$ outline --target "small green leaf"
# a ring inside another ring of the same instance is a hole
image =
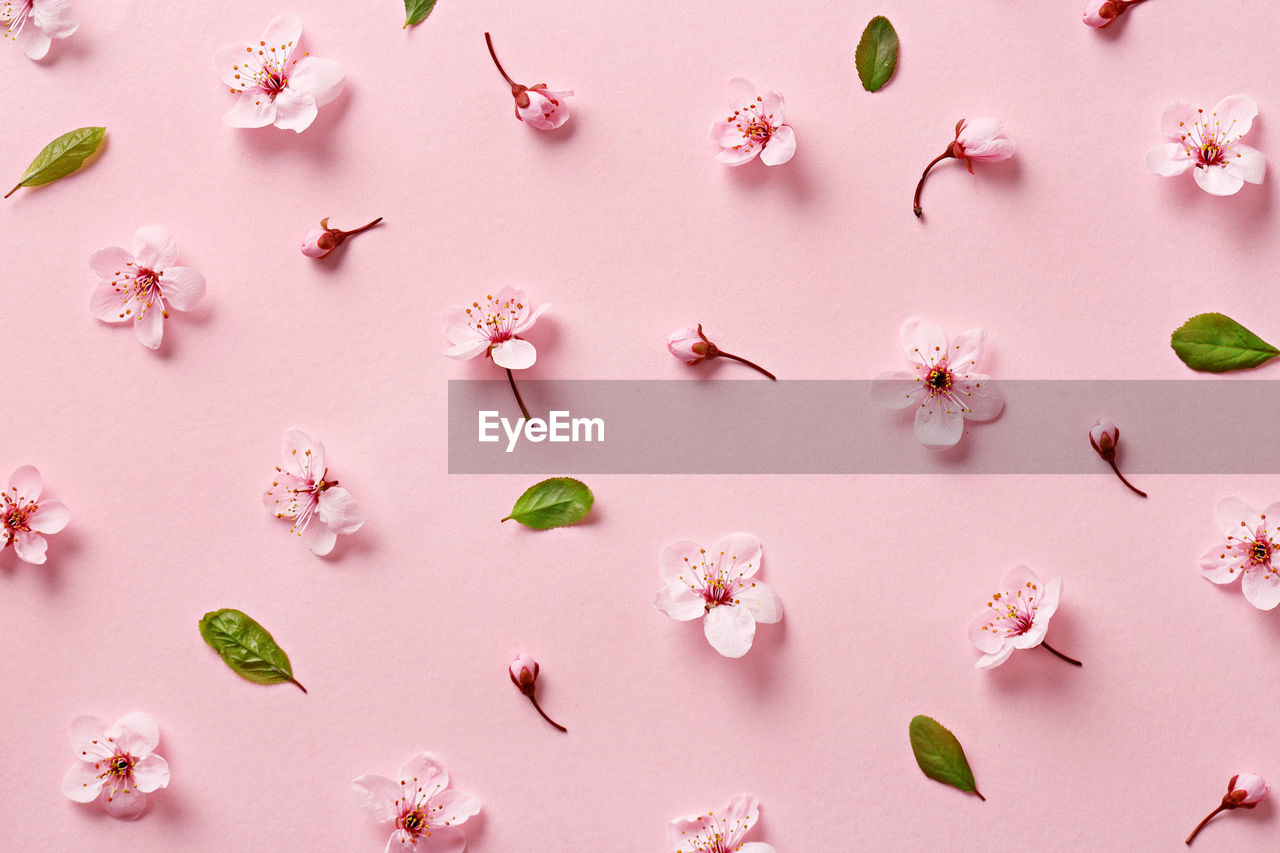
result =
[[[1171,335],[1171,346],[1182,361],[1195,370],[1219,373],[1257,367],[1280,354],[1280,350],[1266,342],[1232,319],[1220,313],[1206,313],[1192,317]]]
[[[437,0],[405,0],[406,18],[404,26],[406,28],[420,23],[430,15],[436,4]]]
[[[241,611],[230,609],[223,609],[205,614],[199,624],[199,630],[206,643],[216,650],[230,668],[245,679],[260,684],[292,683],[306,693],[306,689],[294,679],[288,656],[261,625]]]
[[[541,530],[570,525],[584,518],[592,507],[594,499],[591,490],[583,483],[573,478],[557,477],[536,484],[524,492],[516,502],[510,514],[501,521],[514,519],[525,526]]]
[[[924,774],[930,778],[957,788],[962,791],[974,793],[985,802],[985,797],[977,790],[974,778],[961,745],[952,732],[930,717],[921,715],[913,718],[909,726],[910,741],[917,762]]]
[[[865,29],[855,51],[855,65],[862,84],[867,91],[875,92],[882,88],[895,73],[899,52],[899,41],[898,36],[891,22],[884,16],[876,16],[869,23]]]
[[[17,185],[5,195],[6,199],[20,188],[49,184],[73,173],[83,166],[86,160],[98,150],[104,140],[106,127],[85,127],[65,133],[47,145],[34,159]]]

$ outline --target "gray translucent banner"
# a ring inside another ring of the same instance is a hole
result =
[[[543,430],[526,424],[513,444],[510,431],[519,428],[520,413],[506,381],[449,381],[449,473],[619,474],[1088,474],[1108,470],[1089,445],[1088,430],[1097,417],[1109,417],[1121,432],[1119,460],[1126,474],[1280,474],[1280,381],[1209,379],[1169,381],[1101,380],[999,382],[1008,403],[994,422],[967,422],[959,446],[939,452],[920,445],[913,436],[913,410],[891,411],[870,401],[870,381],[661,380],[645,381],[602,380],[520,381],[520,389],[534,419],[548,420],[552,411],[561,413]],[[497,440],[480,442],[481,412],[487,412],[488,436]]]

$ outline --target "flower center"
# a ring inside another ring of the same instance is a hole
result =
[[[264,91],[273,96],[277,95],[287,87],[287,81],[280,71],[272,71],[266,75],[261,85]]]
[[[511,299],[497,300],[491,295],[486,295],[486,303],[483,307],[477,302],[465,310],[467,322],[492,343],[501,343],[514,337],[514,329],[525,306]]]
[[[16,532],[24,532],[29,530],[28,522],[29,516],[29,511],[23,508],[17,507],[13,507],[5,517],[4,521],[5,527]]]
[[[733,604],[734,583],[722,577],[717,577],[709,580],[702,592],[705,602],[705,611],[709,612],[713,608],[720,605]]]
[[[22,0],[15,9],[12,0],[0,4],[0,23],[7,24],[7,35],[13,39],[21,31],[29,15],[33,5],[33,0]]]
[[[1248,547],[1247,554],[1251,564],[1256,565],[1264,564],[1269,561],[1272,551],[1271,543],[1267,540],[1263,539],[1259,539],[1252,542]]]
[[[948,391],[951,387],[953,383],[953,374],[945,367],[933,367],[926,376],[925,382],[931,393],[935,393]]]
[[[416,834],[422,831],[426,826],[427,820],[424,812],[421,808],[417,808],[402,817],[401,822],[403,829],[412,833]]]
[[[118,754],[109,761],[107,771],[109,775],[116,777],[124,777],[130,774],[134,763],[133,759],[128,754]]]
[[[1197,169],[1212,166],[1225,166],[1229,158],[1233,155],[1233,147],[1238,138],[1231,133],[1235,121],[1224,128],[1215,113],[1206,119],[1201,108],[1199,116],[1190,129],[1186,128],[1184,121],[1178,124],[1184,130],[1179,137],[1187,156],[1195,158]],[[1234,157],[1240,157],[1240,153],[1234,153]]]

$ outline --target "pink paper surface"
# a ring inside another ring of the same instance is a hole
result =
[[[588,524],[543,534],[498,523],[530,478],[446,475],[446,380],[501,375],[441,357],[440,313],[512,281],[553,306],[531,335],[540,357],[529,378],[681,378],[690,374],[662,345],[670,330],[702,321],[718,343],[790,378],[864,378],[904,366],[896,331],[906,317],[989,331],[992,373],[1009,378],[1186,378],[1167,336],[1192,313],[1221,310],[1277,341],[1273,288],[1280,257],[1271,180],[1225,200],[1143,169],[1166,105],[1247,93],[1261,105],[1249,142],[1273,157],[1276,10],[1267,4],[1149,2],[1102,33],[1082,26],[1077,2],[723,3],[443,1],[423,26],[404,32],[400,2],[192,3],[80,0],[81,30],[38,65],[2,42],[0,165],[13,180],[44,143],[74,126],[106,124],[110,139],[101,159],[79,175],[0,203],[6,401],[0,421],[0,469],[35,463],[74,517],[39,568],[0,554],[0,701],[7,727],[0,791],[1,845],[12,851],[377,851],[389,833],[359,812],[348,783],[361,773],[393,774],[414,751],[432,750],[485,809],[467,828],[472,853],[666,850],[666,822],[751,791],[763,804],[755,834],[781,851],[1174,850],[1240,770],[1280,778],[1280,746],[1272,729],[1280,619],[1198,576],[1196,559],[1216,541],[1215,502],[1233,493],[1260,507],[1280,497],[1277,477],[1147,477],[1144,503],[1102,471],[1095,477],[591,477],[598,503]],[[764,573],[786,608],[743,660],[721,659],[694,624],[675,623],[651,607],[661,545],[742,530],[764,540]],[[212,70],[217,47],[250,38],[286,8],[304,21],[304,48],[347,66],[348,90],[303,134],[222,126],[231,98]],[[158,354],[89,316],[89,254],[155,222],[173,230],[184,262],[207,275],[209,294],[198,311],[170,319]],[[173,778],[139,823],[119,823],[61,796],[70,718],[88,713],[112,720],[135,708],[156,717]],[[332,472],[361,500],[370,521],[326,560],[312,555],[261,507],[283,431],[294,425],[325,441]],[[980,673],[965,629],[1007,569],[1021,562],[1065,584],[1048,639],[1086,664],[1078,671],[1036,649]],[[783,92],[799,151],[785,167],[720,167],[708,134],[733,75]],[[199,638],[197,620],[221,606],[243,609],[275,634],[310,693],[240,681]],[[1019,147],[1009,163],[936,169],[917,222],[909,200],[921,167],[947,145],[959,117],[999,116]],[[986,804],[922,777],[911,758],[906,724],[918,712],[938,717],[965,744]],[[572,120],[554,135],[521,126],[483,46],[487,28],[513,77],[577,90]],[[903,40],[898,76],[875,96],[860,89],[851,56],[864,24],[887,13]],[[1273,850],[1277,821],[1271,803],[1217,819],[1197,840],[1197,851]],[[349,228],[381,215],[387,222],[319,264],[298,253],[301,237],[324,215]],[[523,648],[543,664],[539,699],[571,732],[553,732],[509,683],[504,667]],[[698,375],[747,376],[722,363]],[[1094,416],[1080,412],[1080,453]]]

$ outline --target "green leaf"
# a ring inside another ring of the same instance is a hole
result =
[[[865,29],[855,51],[855,65],[864,89],[870,92],[875,92],[882,88],[895,73],[899,52],[899,41],[898,36],[891,22],[884,16],[877,16],[871,20]]]
[[[557,477],[536,484],[524,492],[516,502],[510,514],[503,521],[514,519],[525,526],[541,530],[570,525],[584,518],[592,507],[594,499],[591,490],[583,483],[573,478]]]
[[[930,778],[957,788],[962,791],[974,793],[985,802],[985,797],[977,790],[974,778],[960,743],[950,731],[930,717],[919,715],[911,720],[909,730],[911,745],[918,764],[923,772]]]
[[[99,149],[105,137],[106,127],[85,127],[65,133],[47,145],[34,159],[17,185],[5,195],[6,199],[20,188],[48,184],[70,175],[82,167],[87,159]]]
[[[1280,350],[1264,341],[1232,319],[1220,313],[1206,313],[1192,317],[1171,335],[1171,345],[1178,357],[1192,369],[1218,373],[1257,367],[1280,354]]]
[[[419,24],[429,16],[435,7],[437,0],[405,0],[406,18],[404,26],[406,28],[413,25]]]
[[[205,614],[199,624],[199,630],[206,643],[216,650],[230,668],[245,679],[260,684],[292,683],[306,693],[306,689],[294,679],[288,656],[261,625],[241,611],[230,609],[223,609]]]

